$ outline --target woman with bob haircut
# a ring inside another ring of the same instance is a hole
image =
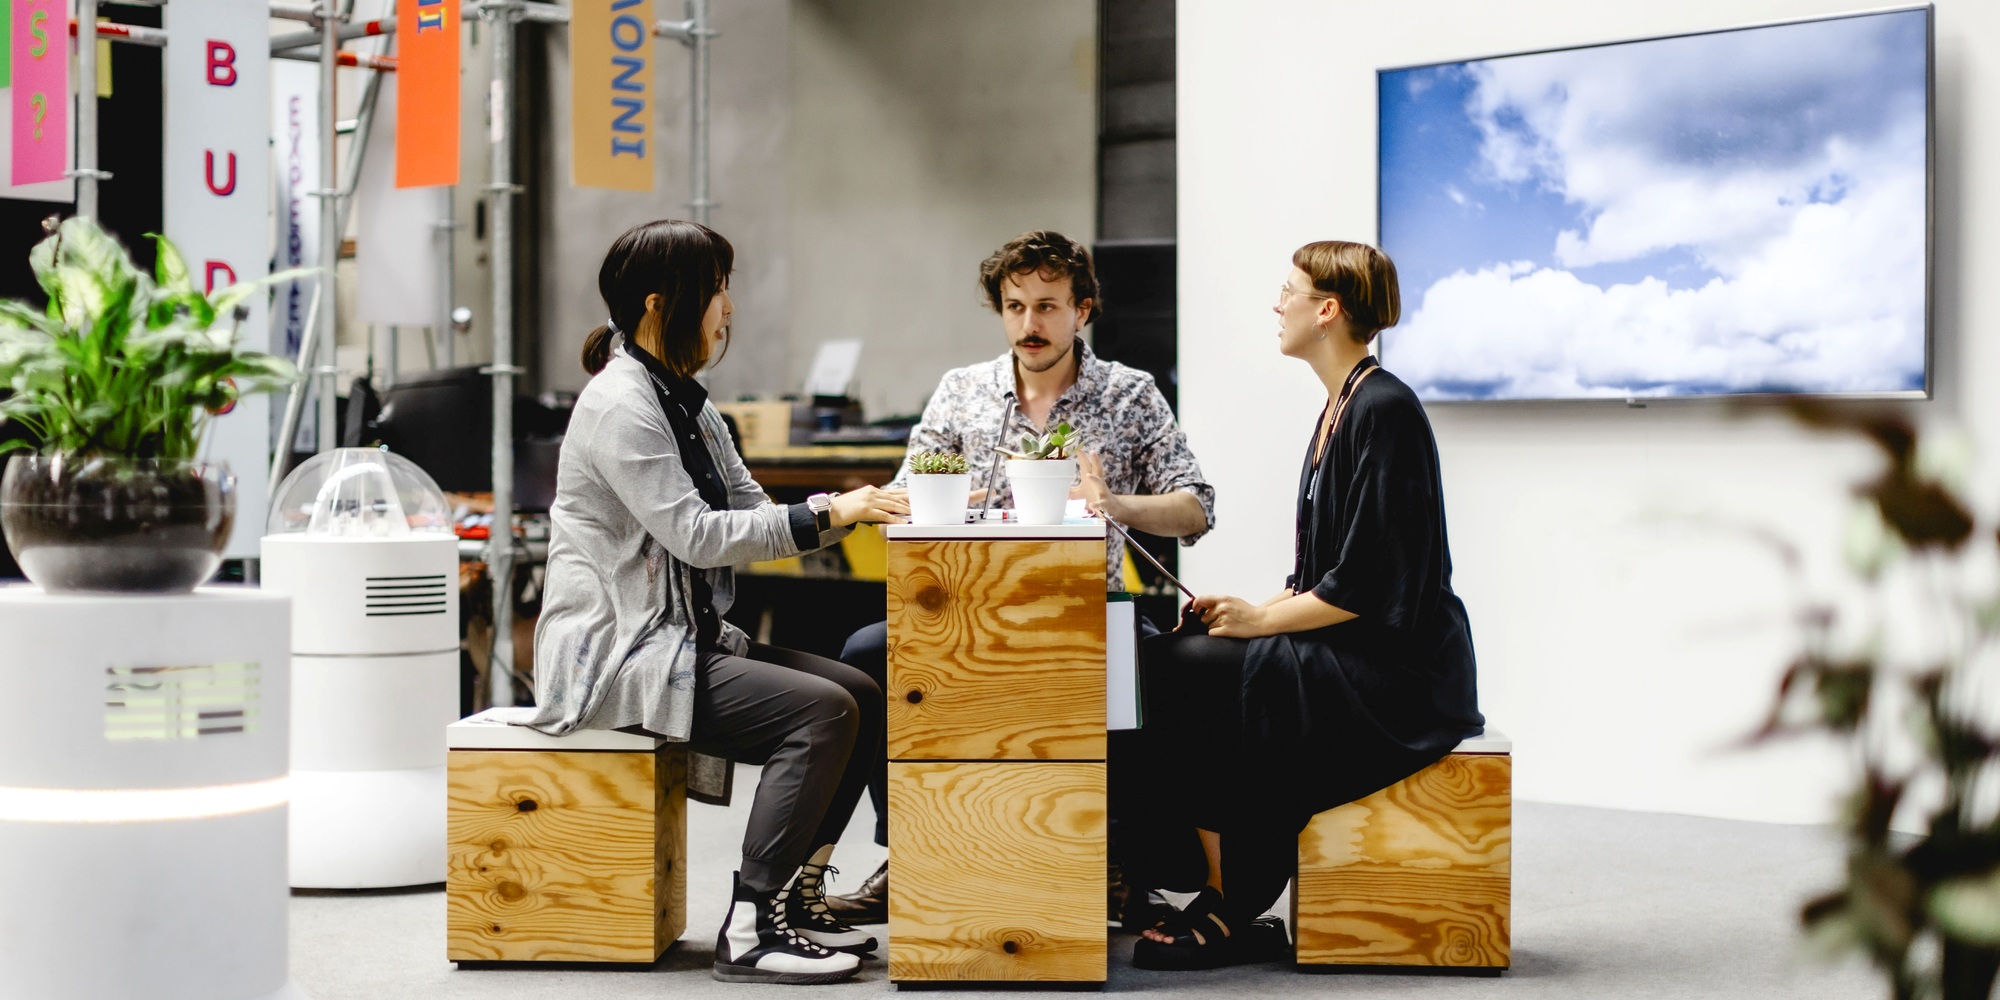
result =
[[[877,743],[885,709],[878,685],[840,662],[755,643],[722,619],[734,599],[731,565],[787,557],[838,541],[856,522],[902,522],[908,510],[903,492],[868,488],[791,505],[773,503],[750,476],[719,414],[693,376],[725,350],[733,306],[728,291],[734,248],[705,225],[659,220],[630,229],[613,243],[600,269],[599,288],[611,318],[586,338],[582,364],[594,376],[579,396],[561,449],[551,525],[544,604],[535,639],[538,709],[528,724],[555,735],[581,728],[639,731],[684,744],[692,752],[764,765],[749,818],[730,908],[718,936],[713,976],[727,982],[822,983],[850,978],[876,941],[829,915],[822,886],[833,848],[868,780],[867,758],[850,752]]]
[[[1294,568],[1281,591],[1259,605],[1234,596],[1200,596],[1189,604],[1201,623],[1145,640],[1142,653],[1146,722],[1142,754],[1122,763],[1114,781],[1130,782],[1166,816],[1191,853],[1196,833],[1206,861],[1206,879],[1195,899],[1142,932],[1132,959],[1142,969],[1199,969],[1281,957],[1288,945],[1281,923],[1257,919],[1275,902],[1295,869],[1297,836],[1314,814],[1394,784],[1447,755],[1461,740],[1483,731],[1466,609],[1453,591],[1437,450],[1427,416],[1413,391],[1370,356],[1369,343],[1399,319],[1399,294],[1394,263],[1375,247],[1353,242],[1316,242],[1300,248],[1276,302],[1278,351],[1309,364],[1328,394],[1305,454],[1298,490]]]

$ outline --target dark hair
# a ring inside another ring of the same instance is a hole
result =
[[[678,220],[660,220],[632,227],[614,241],[600,268],[598,286],[616,331],[630,338],[637,334],[646,311],[647,296],[661,294],[661,363],[680,376],[690,377],[708,362],[701,324],[713,298],[725,288],[733,267],[733,248],[729,241],[704,225]],[[581,360],[586,372],[595,375],[609,362],[613,325],[600,326],[586,336]]]
[[[1364,243],[1341,241],[1319,241],[1300,247],[1292,257],[1293,264],[1308,275],[1315,289],[1333,296],[1350,319],[1354,339],[1363,344],[1368,343],[1382,330],[1396,325],[1400,319],[1400,294],[1397,273],[1392,260],[1380,250]]]
[[[1045,230],[1025,232],[1009,241],[982,262],[980,269],[980,281],[988,306],[998,313],[1002,308],[1002,284],[1009,276],[1033,273],[1048,281],[1055,281],[1067,276],[1071,280],[1072,304],[1091,303],[1085,322],[1094,322],[1101,314],[1101,295],[1090,254],[1082,245],[1057,232]]]

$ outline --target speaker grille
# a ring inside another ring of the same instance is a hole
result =
[[[449,607],[448,579],[444,574],[428,575],[367,577],[365,584],[365,616],[378,617],[446,614]]]

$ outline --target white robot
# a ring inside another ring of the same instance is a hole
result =
[[[262,587],[292,596],[292,627],[290,883],[295,888],[379,888],[443,882],[446,874],[446,727],[459,718],[459,650],[458,549],[445,499],[433,480],[410,460],[378,449],[344,448],[319,454],[294,470],[276,490],[262,547]]]

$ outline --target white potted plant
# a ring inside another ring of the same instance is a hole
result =
[[[967,459],[963,455],[935,452],[917,452],[910,456],[908,486],[911,512],[910,523],[920,525],[947,525],[964,523],[971,491],[971,479]]]
[[[1064,421],[1042,435],[1029,434],[1022,438],[1019,450],[998,449],[1008,455],[1007,472],[1019,521],[1024,524],[1049,525],[1062,523],[1071,489],[1077,479],[1077,437],[1071,425]]]

